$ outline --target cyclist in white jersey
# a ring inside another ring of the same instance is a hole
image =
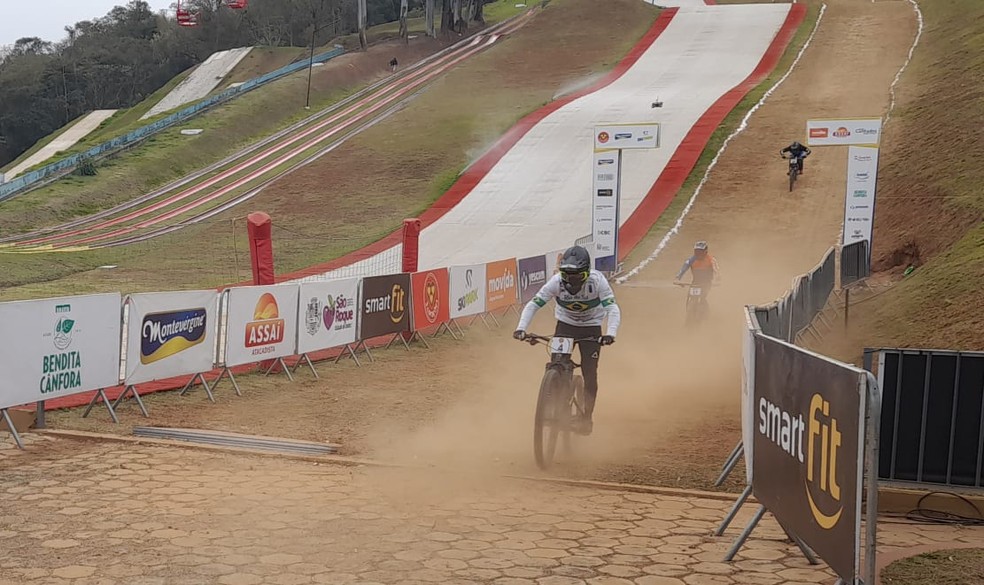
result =
[[[611,285],[601,272],[591,269],[590,254],[582,246],[575,246],[568,249],[562,257],[559,274],[553,276],[524,308],[514,338],[521,340],[526,339],[526,331],[535,313],[552,299],[556,301],[555,316],[557,320],[555,335],[573,338],[600,338],[600,343],[592,341],[577,342],[585,385],[584,419],[577,424],[577,430],[583,434],[590,434],[593,427],[592,418],[598,387],[598,366],[600,346],[614,343],[620,321],[620,312]],[[607,316],[607,331],[602,336],[602,325]]]

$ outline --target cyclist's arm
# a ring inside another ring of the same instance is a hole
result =
[[[603,279],[600,286],[599,295],[602,306],[606,309],[607,325],[606,335],[616,337],[621,318],[620,309],[616,301],[615,296],[610,284],[607,279]]]
[[[695,258],[692,256],[686,260],[681,269],[676,276],[676,280],[680,280],[691,266]]]
[[[559,275],[554,275],[536,294],[531,301],[528,302],[522,311],[517,329],[522,331],[526,331],[532,320],[536,312],[559,294],[560,279]]]

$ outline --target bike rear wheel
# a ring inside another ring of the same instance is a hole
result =
[[[556,451],[558,435],[564,433],[565,445],[569,438],[570,390],[562,375],[557,369],[547,369],[542,380],[537,402],[534,425],[534,453],[537,465],[544,470],[548,469],[553,462]]]

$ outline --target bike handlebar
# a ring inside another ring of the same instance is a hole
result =
[[[553,336],[544,336],[527,332],[522,340],[527,342],[531,345],[535,345],[538,343],[549,343]],[[601,337],[586,337],[584,338],[580,338],[574,339],[574,342],[591,341],[601,343]]]

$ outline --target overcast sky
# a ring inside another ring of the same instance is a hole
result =
[[[65,37],[64,28],[77,22],[103,16],[116,5],[125,5],[127,0],[0,0],[0,46],[11,44],[20,38],[36,36],[48,41],[58,41]],[[156,11],[168,7],[174,0],[147,0],[152,9]]]

